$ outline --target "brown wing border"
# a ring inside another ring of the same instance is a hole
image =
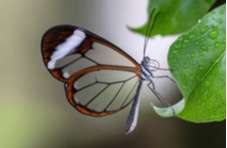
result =
[[[109,115],[110,115],[119,111],[123,109],[129,105],[133,99],[126,105],[118,110],[114,111],[108,111],[98,112],[90,109],[76,102],[75,103],[74,97],[73,97],[76,92],[75,91],[74,86],[74,82],[78,81],[76,80],[78,79],[87,73],[95,71],[104,70],[116,70],[129,71],[135,73],[140,79],[141,77],[141,73],[135,68],[128,67],[110,66],[94,66],[80,71],[75,74],[68,79],[65,83],[65,88],[66,94],[68,101],[75,109],[84,114],[87,115],[98,117]]]
[[[61,70],[62,68],[51,70],[48,69],[47,65],[50,60],[51,56],[55,50],[56,45],[57,46],[66,40],[69,36],[73,34],[74,31],[78,29],[86,34],[86,37],[84,41],[80,47],[80,49],[79,53],[82,55],[87,52],[90,48],[93,42],[96,42],[106,46],[112,49],[118,53],[122,55],[134,64],[137,69],[140,70],[140,65],[130,56],[118,47],[112,43],[93,33],[87,30],[80,27],[69,25],[59,25],[51,28],[46,31],[43,36],[41,42],[41,50],[43,61],[45,65],[48,70],[54,77],[60,81],[65,82],[66,80],[63,76]]]

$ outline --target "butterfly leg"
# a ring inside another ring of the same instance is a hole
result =
[[[152,78],[167,78],[173,82],[174,83],[176,83],[175,80],[174,80],[170,77],[168,75],[158,76],[151,75]]]
[[[153,81],[150,80],[148,84],[147,85],[148,87],[153,93],[161,103],[162,105],[167,104],[168,108],[169,106],[172,111],[173,115],[175,115],[175,112],[170,103],[165,99],[160,95],[162,94],[160,94],[156,91],[154,86],[155,86]]]
[[[149,83],[147,85],[148,87],[152,92],[158,99],[161,103],[162,105],[166,104],[164,102],[164,98],[155,90],[155,86],[153,81],[149,81]]]

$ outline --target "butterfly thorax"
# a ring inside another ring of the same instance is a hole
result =
[[[141,63],[141,67],[140,65],[141,71],[141,76],[143,80],[149,80],[150,78],[153,74],[153,72],[157,71],[159,68],[159,62],[153,59],[150,59],[150,58],[146,56],[147,57],[144,57]]]

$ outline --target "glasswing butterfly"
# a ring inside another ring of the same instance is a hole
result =
[[[131,57],[117,46],[95,34],[79,27],[67,25],[61,25],[53,27],[46,31],[42,38],[41,44],[41,48],[43,60],[48,70],[55,78],[64,83],[65,90],[68,101],[75,109],[84,114],[91,116],[99,117],[109,115],[117,112],[125,108],[132,102],[131,110],[126,123],[126,133],[133,131],[137,123],[140,95],[143,81],[149,81],[148,86],[161,102],[164,100],[160,94],[155,90],[155,86],[151,78],[161,78],[165,77],[171,79],[169,76],[154,76],[152,72],[159,70],[168,70],[166,69],[160,69],[158,61],[145,56],[146,47],[148,42],[149,35],[154,25],[151,21],[149,21],[147,32],[145,39],[143,55],[144,54],[142,62],[139,64]],[[149,20],[152,18],[153,10],[151,13]],[[159,13],[154,18],[154,23],[155,21]]]

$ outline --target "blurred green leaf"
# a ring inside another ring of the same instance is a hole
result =
[[[185,99],[185,106],[183,110],[178,116],[184,119],[195,122],[200,122],[219,121],[225,119],[226,114],[225,110],[226,106],[226,41],[226,5],[222,5],[224,6],[219,7],[212,11],[203,18],[202,17],[201,21],[190,30],[179,37],[171,47],[168,56],[168,60],[170,68],[173,69],[172,73]]]
[[[148,12],[148,16],[152,10],[155,9],[155,13],[160,12],[160,14],[158,18],[155,23],[155,25],[152,31],[151,36],[157,35],[158,34],[165,35],[178,34],[188,30],[194,25],[195,25],[198,20],[205,15],[214,2],[216,0],[189,0],[185,1],[179,0],[149,0]],[[129,29],[137,33],[145,35],[147,26],[149,21],[148,19],[144,26],[137,28],[135,28],[129,27]]]

